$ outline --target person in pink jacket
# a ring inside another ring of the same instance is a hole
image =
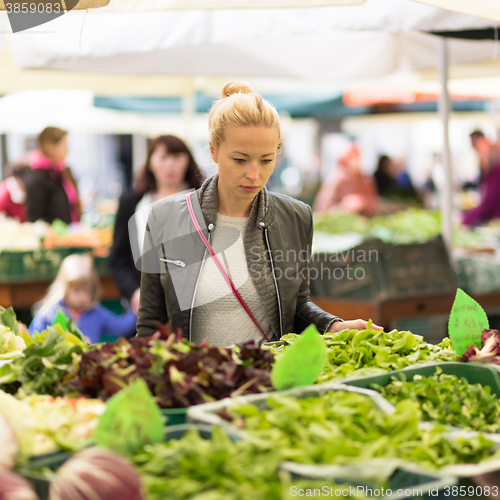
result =
[[[353,142],[347,152],[338,160],[338,168],[334,170],[324,183],[317,196],[313,208],[314,210],[319,212],[340,211],[356,213],[366,216],[374,216],[377,206],[377,190],[373,179],[362,174],[360,167],[360,155],[359,150]]]

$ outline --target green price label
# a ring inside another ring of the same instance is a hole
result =
[[[458,354],[463,355],[468,348],[473,344],[481,349],[481,334],[484,329],[489,329],[489,322],[485,312],[477,302],[460,289],[457,289],[456,297],[451,312],[448,325],[448,332],[453,347]]]
[[[154,400],[144,380],[139,378],[138,380],[112,397],[107,404],[106,410],[100,418],[96,431],[95,437],[96,445],[110,449],[122,455],[127,456],[132,454],[144,445],[159,443],[164,440],[164,424],[161,412]]]
[[[295,387],[313,384],[321,374],[323,372],[327,357],[327,350],[325,342],[315,326],[311,325],[301,334],[300,338],[287,348],[283,354],[274,364],[271,375],[271,380],[274,387],[278,390],[285,390]]]
[[[62,327],[63,331],[68,331],[68,326],[70,319],[70,318],[63,313],[59,310],[58,310],[55,317],[54,322],[53,320],[52,326],[54,326],[58,324]]]

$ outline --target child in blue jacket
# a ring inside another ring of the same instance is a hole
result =
[[[101,291],[100,282],[91,255],[79,255],[73,254],[64,259],[55,280],[50,286],[46,296],[41,302],[41,306],[29,327],[30,335],[37,331],[41,332],[53,323],[58,310],[62,312],[69,317],[91,343],[97,343],[101,341],[102,336],[120,336],[129,337],[135,335],[137,316],[130,311],[120,315],[116,315],[102,306],[98,303]]]

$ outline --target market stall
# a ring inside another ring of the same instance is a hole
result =
[[[346,330],[320,337],[313,326],[300,335],[286,334],[280,341],[261,346],[249,343],[230,348],[195,345],[164,329],[153,337],[92,346],[85,343],[77,330],[65,331],[59,323],[31,338],[19,330],[12,310],[0,308],[2,359],[9,362],[0,368],[0,404],[2,464],[14,472],[1,471],[0,491],[21,491],[31,499],[81,499],[91,491],[100,499],[128,498],[132,500],[169,498],[192,499],[197,495],[238,500],[292,498],[295,492],[318,489],[338,498],[370,498],[374,488],[386,490],[378,498],[415,498],[427,495],[459,499],[461,487],[472,498],[497,498],[500,401],[500,374],[496,366],[499,331],[479,329],[486,325],[480,306],[459,291],[451,312],[450,336],[437,346],[410,332],[374,330],[370,323],[365,330]],[[472,320],[471,336],[463,335]]]

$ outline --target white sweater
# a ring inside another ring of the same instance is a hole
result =
[[[195,296],[193,316],[192,342],[200,343],[207,338],[211,345],[228,346],[251,340],[261,341],[265,339],[237,299],[214,262],[210,254],[204,262]],[[243,243],[243,235],[249,218],[238,218],[226,216],[217,213],[216,226],[212,234],[212,247],[220,261],[230,276],[240,294],[268,337],[271,333],[271,327],[258,294],[252,281],[249,276]]]

